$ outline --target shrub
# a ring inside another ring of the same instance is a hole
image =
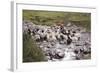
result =
[[[35,42],[31,37],[31,35],[23,33],[23,62],[35,62],[46,61],[45,58],[45,56],[41,48],[38,47]]]

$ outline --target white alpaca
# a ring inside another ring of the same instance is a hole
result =
[[[74,43],[75,42],[78,41],[78,37],[74,36],[75,37],[70,37]]]
[[[78,41],[81,37],[81,33],[75,33],[74,36],[71,37],[70,35],[70,37],[72,40],[74,42]]]
[[[66,41],[68,38],[68,36],[63,34],[61,34],[64,38]]]
[[[81,33],[76,33],[75,36],[77,37],[81,37]]]
[[[40,35],[36,34],[35,37],[36,40],[40,39]]]
[[[56,40],[55,33],[53,32],[48,33],[46,34],[48,42],[49,41],[55,41]]]

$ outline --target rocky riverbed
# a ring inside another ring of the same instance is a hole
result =
[[[73,25],[70,23],[69,22],[66,26],[65,24],[64,27],[56,26],[48,26],[36,25],[31,22],[26,21],[24,22],[23,23],[23,32],[30,34],[32,36],[33,40],[35,40],[37,45],[41,48],[39,49],[42,49],[46,57],[47,61],[63,61],[72,60],[76,60],[91,59],[91,32],[87,32],[86,29],[80,26],[77,26],[73,24]]]

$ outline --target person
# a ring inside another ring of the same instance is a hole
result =
[[[61,27],[60,28],[60,32],[65,35],[66,35],[66,31],[64,27],[64,22],[65,21],[61,20],[57,22],[57,26]]]

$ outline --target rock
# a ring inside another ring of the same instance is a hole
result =
[[[55,58],[58,59],[64,58],[65,54],[64,51],[63,51],[60,49],[56,49],[55,52]]]

